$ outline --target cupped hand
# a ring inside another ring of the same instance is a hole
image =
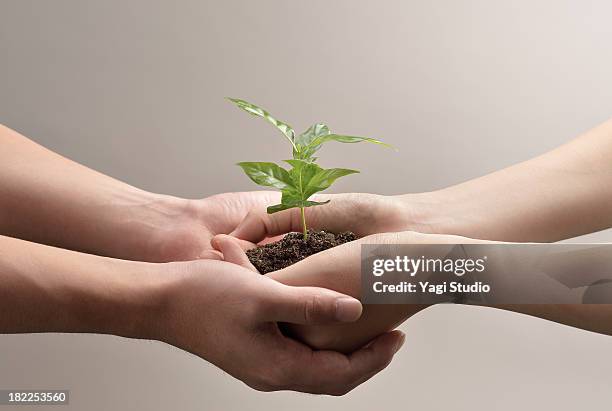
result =
[[[257,191],[219,194],[200,200],[188,200],[172,198],[155,205],[163,216],[154,223],[152,233],[142,240],[146,246],[146,250],[133,253],[133,259],[155,262],[183,261],[201,259],[221,259],[220,255],[211,245],[210,241],[216,234],[230,234],[254,242],[292,231],[301,231],[299,209],[293,209],[269,215],[265,208],[280,201],[280,193],[268,191]],[[428,204],[419,195],[403,196],[388,196],[369,194],[314,195],[313,200],[322,201],[331,200],[329,204],[305,209],[309,227],[334,231],[352,231],[360,236],[381,232],[412,230],[428,232],[432,229],[420,222]]]
[[[303,287],[308,286],[322,287],[353,296],[357,298],[361,298],[361,244],[456,244],[482,241],[451,235],[425,234],[406,231],[407,232],[386,233],[370,235],[313,255],[287,268],[267,274],[266,276],[287,285]],[[311,346],[320,349],[331,349],[348,352],[362,346],[380,334],[388,332],[410,317],[428,306],[423,304],[364,305],[363,315],[356,322],[348,324],[291,325],[287,327],[292,335]],[[213,241],[214,246],[223,254],[225,261],[234,263],[251,270],[255,271],[243,250],[248,247],[248,243],[226,235],[219,235]]]
[[[307,223],[309,228],[325,230],[335,232],[352,231],[359,237],[377,233],[410,230],[427,231],[419,223],[418,207],[400,197],[361,193],[325,195],[314,196],[312,200],[321,201],[331,200],[328,204],[306,208],[305,211]],[[257,207],[250,210],[246,217],[230,234],[234,237],[254,243],[294,231],[302,232],[300,210],[295,208],[267,215],[265,208]]]
[[[162,201],[156,206],[164,217],[155,222],[153,231],[147,238],[143,238],[142,242],[146,249],[144,253],[139,251],[134,259],[155,262],[187,261],[201,259],[220,259],[219,253],[215,251],[210,242],[213,237],[218,234],[227,234],[234,230],[250,211],[254,209],[260,209],[265,211],[266,207],[278,201],[280,197],[278,193],[266,191],[217,194],[207,198],[196,200],[189,200],[174,198],[169,198]]]
[[[347,355],[332,351],[315,351],[303,344],[282,334],[278,326],[278,322],[307,325],[352,322],[359,318],[362,308],[358,300],[331,290],[311,287],[291,287],[233,264],[219,261],[194,261],[167,264],[164,276],[171,285],[164,287],[166,304],[155,327],[159,339],[202,357],[254,388],[262,391],[291,390],[321,394],[342,395],[368,379],[387,366],[404,341],[404,336],[400,331],[383,334],[366,347]]]

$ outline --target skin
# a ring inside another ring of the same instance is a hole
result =
[[[315,283],[353,293],[359,273],[355,269],[355,244],[325,252],[270,276],[278,281],[268,281],[243,267],[211,261],[159,264],[136,263],[91,256],[0,237],[0,274],[2,281],[0,308],[5,313],[0,324],[3,332],[96,332],[163,340],[208,359],[257,389],[285,389],[342,394],[386,365],[404,337],[390,332],[348,357],[335,352],[318,358],[309,348],[279,334],[277,323],[309,323],[290,327],[292,332],[315,345],[335,345],[342,351],[357,346],[424,307],[413,306],[363,314],[364,323],[351,326],[312,325],[331,311],[322,296],[312,296],[304,285]],[[243,242],[230,240],[238,263],[244,246],[299,229],[299,216],[292,210],[270,216],[255,212],[239,223],[251,208],[261,210],[279,200],[268,193],[237,193],[200,200],[186,200],[144,192],[80,166],[42,148],[7,128],[0,128],[0,233],[33,241],[118,258],[160,262],[219,256],[225,239],[214,235],[231,232]],[[420,231],[426,233],[446,233],[504,241],[552,241],[610,227],[612,156],[612,122],[608,122],[562,147],[537,158],[463,184],[434,192],[390,197],[359,194],[318,197],[333,200],[329,205],[306,209],[311,226],[335,231],[352,230],[363,237],[381,232]],[[603,333],[612,334],[610,306],[531,306],[500,307]],[[441,234],[423,238],[414,233],[388,234],[376,241],[408,242],[469,241]],[[235,363],[223,355],[229,345],[236,352],[248,352],[252,338],[264,338],[254,356],[266,361]],[[282,283],[301,285],[277,292]],[[231,262],[231,251],[223,256]],[[205,313],[209,322],[201,322]],[[282,294],[284,298],[267,297]]]
[[[362,307],[358,300],[330,290],[311,287],[291,287],[253,273],[237,265],[219,261],[220,253],[212,248],[211,240],[216,234],[233,231],[250,209],[279,201],[274,193],[231,193],[200,200],[189,200],[146,192],[72,162],[38,145],[6,127],[0,127],[0,308],[0,333],[63,332],[99,333],[163,341],[190,352],[218,366],[253,388],[266,391],[291,390],[334,395],[344,394],[386,367],[405,339],[401,332],[386,333],[367,346],[348,355],[332,351],[316,351],[280,332],[277,323],[320,324],[351,322],[360,318]]]
[[[358,297],[360,272],[358,244],[364,242],[385,243],[463,243],[481,240],[517,242],[552,242],[612,227],[612,119],[557,149],[527,161],[470,181],[434,192],[389,196],[367,194],[319,195],[315,201],[332,200],[328,205],[308,208],[306,216],[312,228],[337,232],[349,230],[364,238],[356,242],[318,254],[288,268],[268,275],[279,281],[290,285],[315,285],[330,288]],[[351,325],[318,327],[291,327],[294,333],[315,347],[345,350],[358,346],[376,333],[388,330],[426,306],[366,306],[360,322]],[[257,208],[230,234],[240,240],[231,245],[232,240],[224,236],[213,242],[234,250],[229,259],[246,266],[237,248],[246,249],[263,240],[301,229],[298,210],[289,210],[269,215]],[[596,332],[612,334],[612,305],[507,305],[493,307],[527,314]],[[397,232],[371,237],[374,233]],[[425,234],[418,234],[407,230],[418,231]]]
[[[314,255],[282,270],[270,273],[265,276],[287,285],[301,287],[315,286],[331,289],[360,299],[361,291],[361,244],[398,244],[402,243],[417,244],[446,243],[452,244],[463,243],[478,243],[484,241],[449,235],[431,235],[413,232],[401,232],[370,235]],[[284,329],[291,335],[318,349],[331,349],[343,352],[350,352],[362,346],[380,334],[393,329],[411,316],[428,307],[427,305],[407,304],[392,304],[388,305],[365,305],[363,314],[356,322],[349,324],[304,326],[287,324]],[[242,266],[254,272],[258,272],[250,263],[243,249],[245,245],[229,235],[219,235],[213,240],[213,244],[224,254],[225,260]]]
[[[0,125],[0,234],[63,248],[116,258],[150,262],[183,261],[206,258],[220,259],[219,254],[209,245],[213,235],[231,232],[244,218],[250,209],[279,201],[279,194],[270,192],[226,193],[196,200],[179,198],[145,191],[85,167],[39,145],[7,127]]]
[[[160,340],[192,353],[216,365],[253,388],[264,391],[281,390],[294,390],[312,393],[342,395],[386,367],[403,342],[404,336],[398,332],[384,334],[367,347],[347,355],[332,351],[315,351],[280,332],[277,323],[324,324],[355,321],[361,315],[361,305],[357,300],[330,290],[311,287],[289,287],[234,264],[212,260],[158,264],[121,260],[75,252],[0,236],[0,309],[4,315],[0,317],[0,333],[58,332],[111,334],[132,338]]]

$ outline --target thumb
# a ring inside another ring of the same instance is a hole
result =
[[[228,235],[221,234],[214,237],[211,241],[211,243],[215,249],[219,251],[223,256],[224,261],[239,265],[252,271],[258,272],[256,268],[251,263],[244,250],[255,247],[255,245],[246,241],[237,239]]]
[[[262,291],[263,295],[260,301],[261,314],[264,321],[283,322],[298,324],[325,324],[337,322],[354,322],[361,316],[362,306],[358,299],[326,289],[314,287],[299,287],[287,286],[270,279],[271,286]]]
[[[299,216],[297,209],[292,209],[286,210],[272,214],[268,214],[263,210],[258,210],[252,209],[230,235],[234,237],[254,243],[258,243],[270,237],[274,237],[294,231],[301,231],[299,224]]]

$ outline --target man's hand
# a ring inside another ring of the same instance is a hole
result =
[[[297,263],[279,271],[269,273],[265,276],[287,285],[302,287],[311,286],[329,289],[358,298],[361,294],[361,244],[395,244],[466,243],[479,241],[461,237],[445,235],[432,235],[413,232],[396,232],[370,235],[313,255]],[[347,352],[355,350],[374,338],[394,328],[409,317],[426,308],[425,304],[396,304],[382,305],[366,305],[362,316],[355,323],[337,324],[288,324],[291,335],[318,349],[329,349]],[[213,244],[223,255],[225,261],[242,266],[246,269],[256,272],[243,249],[253,245],[226,235],[219,235],[213,239]]]
[[[143,209],[141,214],[144,221],[149,219],[153,222],[147,227],[150,231],[148,235],[143,235],[140,227],[136,226],[131,235],[143,239],[139,247],[135,247],[132,253],[133,259],[156,262],[186,261],[200,259],[219,259],[220,255],[211,245],[211,239],[217,234],[227,234],[234,230],[245,217],[250,210],[256,209],[265,211],[267,206],[278,201],[279,193],[264,191],[217,194],[201,200],[189,200],[170,197],[161,197],[155,208],[162,210],[155,218],[151,218],[151,214]]]
[[[105,256],[138,261],[159,262],[213,258],[221,258],[211,247],[210,241],[215,234],[227,234],[234,230],[251,209],[265,215],[266,207],[279,202],[279,192],[253,192],[220,194],[200,200],[189,200],[145,191],[97,172],[50,151],[14,131],[0,125],[0,230],[0,234],[35,242]],[[333,230],[335,226],[346,226],[361,235],[370,234],[367,230],[382,231],[394,231],[419,228],[413,222],[420,221],[419,200],[402,202],[398,197],[364,195],[318,196],[324,199],[333,199],[329,206],[308,209],[307,213],[313,225]],[[299,219],[293,218],[292,225]]]
[[[97,172],[50,151],[0,124],[0,234],[35,242],[109,257],[150,262],[161,262],[219,257],[212,249],[209,242],[213,235],[231,232],[251,209],[264,209],[278,201],[278,194],[271,192],[233,193],[214,196],[201,200],[189,200],[145,191]]]
[[[403,333],[387,333],[349,356],[330,351],[316,351],[280,333],[277,323],[322,324],[353,322],[359,318],[362,308],[358,301],[346,295],[320,288],[287,286],[234,264],[209,260],[156,264],[120,260],[74,252],[0,236],[0,329],[1,333],[65,332],[113,334],[132,338],[160,340],[191,352],[216,365],[253,387],[262,390],[291,390],[338,395],[346,392],[368,379],[387,365],[403,342]]]
[[[266,213],[266,207],[279,202],[279,193],[267,191],[218,194],[201,200],[187,200],[172,198],[161,200],[157,208],[164,210],[162,219],[154,224],[156,228],[149,236],[134,233],[147,240],[145,253],[138,251],[141,260],[158,262],[181,261],[200,259],[221,259],[220,254],[211,246],[211,240],[215,235],[232,233],[236,237],[255,242],[292,231],[301,231],[299,209],[294,209],[270,215]],[[351,230],[360,236],[381,232],[401,231],[418,228],[425,232],[427,227],[419,226],[416,222],[419,218],[418,210],[423,208],[416,195],[408,201],[399,197],[367,194],[316,195],[317,200],[332,200],[329,204],[319,207],[311,207],[306,210],[308,221],[311,227],[335,231]],[[143,217],[147,217],[149,213],[143,212]]]
[[[162,335],[157,338],[193,353],[218,366],[255,389],[266,391],[291,390],[322,394],[342,395],[368,379],[387,366],[404,341],[404,335],[399,332],[385,333],[366,347],[348,355],[332,351],[314,351],[305,345],[283,335],[279,330],[278,322],[298,324],[328,324],[356,321],[361,313],[361,304],[355,299],[326,289],[309,287],[290,287],[233,264],[217,261],[195,261],[168,264],[169,272],[165,274],[173,279],[164,298],[167,306],[161,318],[160,330]]]

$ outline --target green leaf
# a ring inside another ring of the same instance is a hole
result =
[[[280,203],[282,204],[279,204],[267,207],[267,212],[268,214],[272,214],[277,212],[292,208],[297,207],[296,205],[284,204]]]
[[[296,188],[298,192],[303,193],[310,180],[319,172],[324,169],[314,163],[303,160],[294,159],[292,160],[284,160],[292,166],[292,168],[289,173]],[[306,201],[307,197],[300,199]]]
[[[367,142],[382,145],[391,148],[392,146],[381,141],[372,138],[364,137],[333,134],[332,134],[327,135],[318,137],[313,140],[311,144],[316,145],[320,145],[326,142],[331,141],[335,141],[343,143],[352,143]]]
[[[288,209],[297,207],[301,207],[302,202],[303,203],[301,195],[298,191],[294,190],[283,190],[282,192],[281,203],[267,208],[267,212],[270,214]]]
[[[297,137],[295,141],[298,146],[302,145],[303,147],[311,143],[315,138],[331,134],[329,128],[326,124],[318,123],[309,127],[306,131],[302,133]]]
[[[300,207],[305,207],[303,208],[326,204],[330,202],[330,200],[326,200],[328,201],[321,202],[309,201],[305,201],[297,203],[289,203],[283,204],[283,203],[272,206],[267,207],[267,214],[271,214],[288,209]]]
[[[355,173],[360,173],[356,170],[337,168],[330,169],[322,169],[310,179],[304,191],[305,199],[309,198],[313,194],[324,190],[330,187],[338,178]]]
[[[293,167],[287,173],[292,183],[281,190],[282,194],[281,203],[267,208],[268,213],[272,213],[296,207],[308,207],[325,204],[330,201],[323,202],[309,201],[308,198],[314,193],[325,190],[337,179],[345,175],[356,173],[356,170],[334,168],[325,170],[316,164],[303,160],[294,159],[285,161]],[[263,163],[267,166],[274,163]]]
[[[364,137],[342,135],[325,133],[315,136],[311,139],[305,137],[303,141],[308,141],[307,144],[297,144],[297,149],[294,149],[294,157],[297,159],[304,159],[313,162],[316,160],[313,156],[321,147],[325,143],[329,141],[335,141],[345,143],[351,143],[368,142],[382,145],[390,148],[391,146],[378,140],[372,138]],[[313,135],[315,131],[314,128],[316,125],[308,129],[311,130],[309,136]]]
[[[274,187],[281,190],[288,190],[295,189],[292,179],[288,171],[274,163],[268,162],[241,162],[237,164],[241,167],[251,180],[260,185],[265,186]]]
[[[297,151],[295,148],[293,154],[294,158],[306,160],[313,162],[317,159],[312,157],[316,151],[320,148],[320,144],[316,145],[312,145],[313,140],[330,134],[330,129],[324,124],[319,123],[310,127],[296,139],[296,143]]]
[[[328,200],[323,202],[319,202],[307,200],[303,202],[303,207],[310,207],[312,206],[323,205],[328,203],[332,200]]]
[[[233,98],[227,98],[234,103],[240,108],[249,113],[253,115],[261,117],[279,129],[289,141],[296,150],[296,146],[294,141],[295,137],[295,133],[292,127],[286,123],[276,119],[270,113],[263,109],[255,105],[244,100]]]
[[[359,172],[357,170],[338,168],[324,169],[314,163],[303,160],[294,159],[292,160],[284,160],[294,168],[288,171],[292,179],[294,188],[291,192],[283,193],[283,197],[281,201],[284,204],[291,200],[294,202],[304,202],[313,194],[324,190],[330,187],[334,181],[343,176]]]

